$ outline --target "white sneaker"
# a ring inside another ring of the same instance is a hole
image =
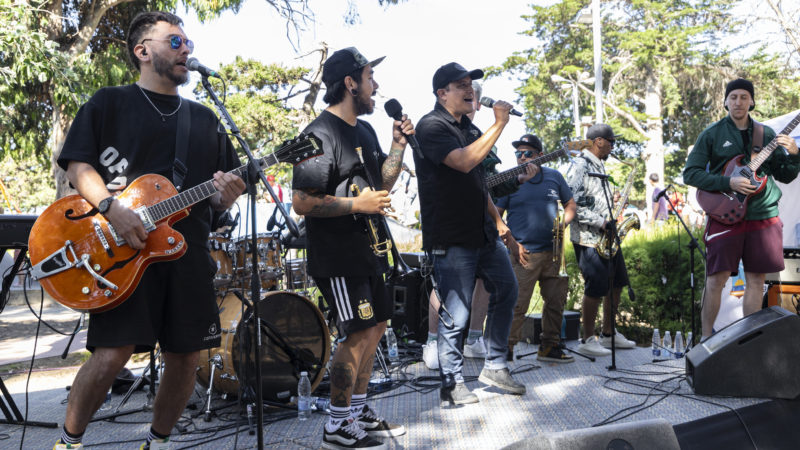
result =
[[[464,358],[474,358],[485,359],[487,354],[485,346],[483,337],[481,336],[472,344],[464,344]]]
[[[591,336],[586,342],[579,344],[576,350],[577,352],[594,356],[606,356],[611,354],[611,351],[605,348],[601,345],[597,336]]]
[[[629,340],[623,335],[615,329],[615,348],[628,349],[635,348],[637,344],[633,341]],[[607,337],[603,335],[600,339],[600,343],[603,347],[607,348],[611,348],[611,336]]]
[[[437,345],[437,341],[429,341],[427,344],[423,345],[423,360],[427,368],[431,370],[435,370],[439,369],[439,358]]]

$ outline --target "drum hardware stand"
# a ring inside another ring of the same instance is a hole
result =
[[[158,374],[155,361],[160,357],[161,349],[156,352],[150,349],[150,360],[148,366],[145,367],[141,375],[136,378],[120,402],[112,413],[94,416],[89,422],[93,422],[110,419],[112,420],[117,417],[136,413],[144,411],[151,411],[153,407],[153,403],[156,395],[155,388],[155,383],[158,378]],[[132,395],[144,381],[145,377],[149,372],[150,376],[149,383],[149,388],[146,401],[141,408],[124,411],[120,411],[123,405],[129,400]]]
[[[672,202],[667,199],[667,203],[670,208],[677,217],[686,232],[690,238],[690,242],[687,246],[689,249],[689,254],[690,268],[689,281],[691,293],[691,324],[692,336],[698,336],[696,325],[696,318],[695,314],[696,304],[696,288],[694,276],[695,264],[695,250],[699,251],[704,260],[706,260],[706,253],[699,246],[698,241],[690,230],[681,216],[676,210]],[[686,343],[693,347],[695,343]]]
[[[207,391],[207,399],[206,410],[204,414],[203,420],[206,422],[210,422],[212,417],[211,406],[212,393],[214,378],[214,374],[216,369],[223,369],[223,362],[221,357],[219,354],[215,354],[212,358],[207,361],[211,364],[211,370],[209,378],[209,385]]]
[[[252,230],[251,243],[254,249],[257,248],[257,225],[256,188],[259,179],[274,200],[275,204],[285,218],[290,231],[295,237],[299,236],[299,231],[297,225],[280,202],[268,181],[259,164],[229,113],[214,91],[206,75],[203,75],[201,82],[215,106],[220,116],[220,121],[229,131],[230,135],[234,136],[247,156],[249,161],[247,173],[245,181],[249,198]],[[261,378],[261,348],[262,342],[260,326],[254,326],[256,331],[253,337],[254,351],[255,355],[256,397],[259,405],[263,405],[263,396]],[[252,252],[253,271],[251,279],[251,297],[253,304],[253,315],[258,321],[258,306],[260,295],[260,282],[258,270],[258,252]],[[257,407],[257,442],[259,450],[264,449],[263,423],[263,407]]]

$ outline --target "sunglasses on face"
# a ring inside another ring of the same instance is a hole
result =
[[[154,41],[169,41],[170,48],[174,50],[178,50],[184,43],[188,49],[190,54],[194,51],[194,42],[189,39],[185,39],[178,35],[171,35],[167,38],[163,39],[158,39],[150,38],[142,40],[141,44],[149,40]]]
[[[538,152],[533,150],[528,150],[526,151],[515,151],[515,154],[517,158],[526,157],[526,158],[530,158],[537,154],[538,154]]]

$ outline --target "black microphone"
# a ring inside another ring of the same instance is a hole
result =
[[[222,78],[217,72],[203,65],[195,58],[191,56],[186,63],[186,67],[190,70],[199,72],[202,76],[207,77],[211,77]]]
[[[611,176],[610,175],[601,173],[591,172],[587,172],[586,175],[602,179],[607,179]]]
[[[495,100],[489,97],[484,96],[480,99],[479,103],[484,106],[491,108],[495,105]],[[523,114],[519,112],[512,108],[509,113],[513,115],[521,117]]]
[[[656,200],[659,200],[660,197],[666,197],[667,194],[668,196],[668,190],[674,187],[670,184],[656,196]]]
[[[387,114],[392,118],[399,121],[402,120],[402,107],[396,99],[392,98],[385,103],[384,107]],[[416,153],[420,159],[424,159],[424,155],[421,151],[418,141],[415,135],[405,135],[409,144]]]

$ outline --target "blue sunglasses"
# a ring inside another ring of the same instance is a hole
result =
[[[174,50],[178,50],[182,44],[185,44],[189,50],[190,55],[194,49],[194,42],[189,39],[185,39],[178,35],[171,35],[167,38],[163,39],[158,39],[150,38],[142,40],[140,43],[141,44],[149,40],[156,41],[169,41],[170,48]]]

